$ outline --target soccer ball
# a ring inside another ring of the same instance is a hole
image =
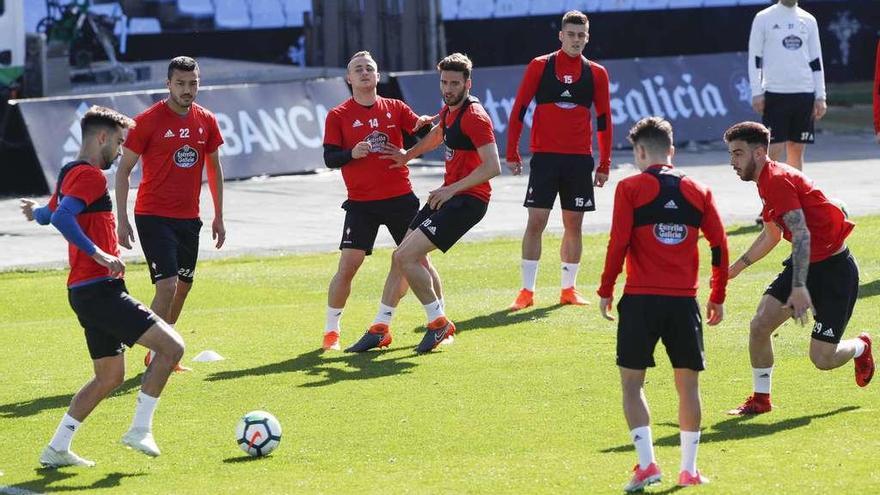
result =
[[[265,456],[275,450],[281,441],[282,430],[279,422],[273,415],[267,412],[258,410],[247,413],[238,423],[235,433],[237,442],[240,448],[251,456]]]

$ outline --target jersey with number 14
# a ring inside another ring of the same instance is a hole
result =
[[[388,168],[394,163],[381,155],[382,147],[387,142],[399,148],[403,145],[402,132],[411,133],[419,117],[401,100],[378,97],[372,106],[359,105],[352,97],[331,110],[326,117],[324,144],[336,146],[349,150],[354,148],[359,142],[368,141],[372,148],[368,155],[359,159],[353,159],[342,167],[342,174],[348,193],[348,199],[355,201],[370,201],[386,199],[403,195],[412,191],[408,167]]]
[[[199,218],[199,201],[203,170],[206,156],[216,151],[223,141],[215,116],[208,110],[194,103],[185,115],[177,114],[168,107],[167,102],[163,100],[156,103],[135,118],[136,127],[129,131],[124,146],[141,156],[143,172],[135,206],[135,214],[187,219]]]

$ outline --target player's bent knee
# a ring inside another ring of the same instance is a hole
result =
[[[759,315],[755,315],[750,322],[750,338],[753,339],[761,339],[759,340],[769,339],[775,329],[763,318]]]
[[[836,345],[831,344],[823,345],[820,347],[814,343],[811,347],[810,352],[810,360],[818,370],[830,370],[835,368],[838,366],[834,362],[834,356],[836,348]]]
[[[108,394],[120,387],[124,381],[124,368],[120,367],[119,369],[107,370],[96,375],[96,380],[104,395]]]
[[[164,296],[172,297],[177,289],[177,277],[169,277],[156,281],[155,286],[156,293]]]

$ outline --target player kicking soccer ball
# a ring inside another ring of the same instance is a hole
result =
[[[159,397],[174,366],[184,353],[183,340],[175,330],[153,312],[129,295],[122,277],[125,265],[119,256],[114,217],[106,179],[101,171],[108,169],[118,156],[125,133],[135,122],[112,109],[92,106],[81,119],[82,143],[78,158],[62,167],[56,185],[56,189],[47,206],[39,207],[33,200],[21,199],[21,209],[27,219],[45,225],[50,223],[60,231],[69,242],[70,273],[68,279],[68,300],[83,328],[95,375],[73,398],[52,439],[38,460],[43,467],[83,466],[90,467],[96,463],[79,456],[70,450],[72,440],[82,423],[98,404],[123,382],[125,369],[124,348],[138,343],[157,353],[144,375],[131,428],[121,439],[124,444],[149,456],[157,457],[161,453],[152,435],[152,421]]]

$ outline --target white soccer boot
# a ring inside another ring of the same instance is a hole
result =
[[[160,451],[153,437],[152,432],[144,428],[132,428],[121,439],[122,443],[151,457],[156,457],[160,455]]]
[[[58,451],[47,445],[41,455],[39,461],[42,466],[48,468],[56,468],[68,466],[78,466],[91,467],[95,466],[95,462],[80,457],[76,454],[69,450],[63,451]]]

